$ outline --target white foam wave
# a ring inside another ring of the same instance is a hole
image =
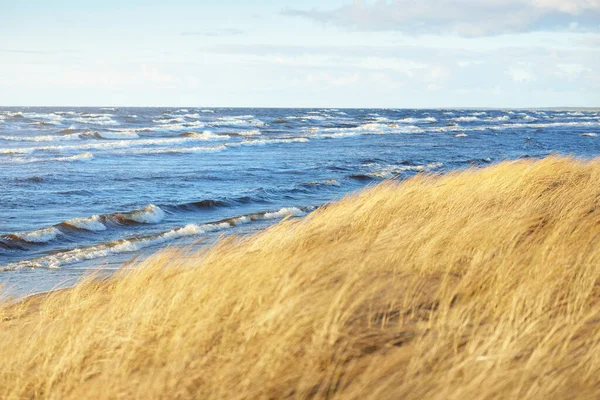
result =
[[[305,216],[305,212],[295,207],[287,207],[277,211],[260,214],[252,214],[214,223],[202,224],[189,224],[181,228],[177,228],[155,236],[139,239],[124,239],[114,242],[88,247],[75,249],[32,260],[28,260],[6,265],[0,270],[11,270],[29,267],[58,268],[62,266],[88,260],[92,260],[116,254],[135,252],[145,248],[165,243],[179,238],[202,235],[206,233],[220,231],[253,221],[278,219],[290,216]]]
[[[213,133],[209,131],[206,131],[202,132],[186,132],[185,137],[194,139],[203,140],[225,140],[230,139],[230,136],[226,135],[218,135]]]
[[[256,136],[261,135],[261,134],[260,130],[256,129],[252,130],[248,130],[244,131],[236,132],[237,135],[244,136]]]
[[[139,135],[133,131],[112,131],[96,132],[96,136],[104,139],[117,140],[126,140],[139,139]]]
[[[212,122],[211,125],[216,126],[223,126],[221,125],[230,126],[234,125],[247,126],[264,126],[265,124],[264,122],[256,118],[252,115],[244,115],[242,116],[232,116],[218,117],[216,121]]]
[[[298,208],[294,207],[289,207],[287,208],[283,208],[278,211],[274,212],[268,212],[263,215],[264,220],[265,219],[278,219],[283,218],[289,216],[293,216],[300,217],[305,215],[306,213]]]
[[[142,209],[134,211],[128,214],[127,218],[133,221],[140,222],[138,223],[154,224],[158,223],[164,219],[165,215],[164,211],[159,207],[151,204]]]
[[[153,127],[148,128],[148,127],[142,128],[138,131],[175,131],[188,129],[199,128],[203,128],[207,125],[200,121],[190,121],[186,122],[182,117],[182,122],[176,122],[174,123],[170,122],[166,122]]]
[[[292,143],[304,143],[309,142],[309,139],[305,137],[299,137],[295,138],[270,139],[246,140],[241,142],[235,143],[230,143],[226,145],[227,147],[248,146],[273,144]]]
[[[86,230],[91,231],[103,231],[107,229],[105,225],[101,221],[101,216],[95,215],[87,218],[79,218],[70,220],[65,222],[65,223],[78,229]]]
[[[595,137],[599,136],[595,133],[591,133],[591,132],[589,133],[585,133],[581,134],[581,136],[588,137]]]
[[[464,133],[460,133],[453,136],[457,137],[467,137],[468,135]]]
[[[112,114],[86,114],[77,118],[72,118],[73,121],[85,124],[100,125],[105,126],[115,125],[119,125],[119,123],[111,118]]]
[[[461,117],[457,117],[452,119],[453,121],[462,122],[467,122],[478,121],[479,119],[479,117],[475,116],[465,116]]]
[[[178,122],[182,123],[186,122],[184,117],[179,116],[177,117],[172,117],[157,119],[153,119],[152,122],[154,123],[166,125],[164,124],[170,124],[174,122]]]
[[[50,159],[48,160],[50,161],[69,162],[84,161],[88,161],[94,159],[94,155],[90,152],[86,152],[77,155],[66,157],[61,157]],[[44,161],[43,158],[42,161]]]
[[[49,242],[53,240],[60,234],[59,230],[53,227],[38,230],[30,232],[26,232],[16,233],[15,235],[25,241],[31,243],[45,243]]]
[[[23,112],[7,112],[3,115],[5,115],[12,118],[18,117],[17,118],[21,117],[25,117],[24,116]]]
[[[375,123],[368,123],[352,128],[318,128],[314,127],[307,129],[311,132],[316,132],[310,135],[311,138],[340,138],[351,137],[359,135],[380,135],[384,134],[415,133],[421,133],[425,132],[422,128],[412,125],[401,125],[393,123],[389,124]]]
[[[400,119],[395,121],[395,122],[404,123],[420,123],[422,122],[433,123],[437,122],[437,119],[433,117],[417,118],[412,117],[408,117],[406,118]]]
[[[306,183],[309,185],[317,185],[336,186],[340,186],[340,182],[335,179],[328,179],[330,180],[318,181],[314,181]]]
[[[191,114],[185,114],[184,117],[190,119],[196,119],[201,118],[200,114],[198,113],[195,113]]]
[[[221,151],[226,149],[231,145],[218,145],[220,146],[206,147],[199,146],[189,147],[173,148],[153,149],[149,149],[145,148],[141,149],[133,149],[125,151],[128,154],[141,154],[139,155],[148,154],[176,154],[193,153],[212,152],[216,152]]]
[[[0,149],[0,154],[9,155],[19,155],[28,154],[32,153],[35,149],[36,148],[9,148],[7,149]]]
[[[373,177],[382,178],[390,178],[399,174],[403,172],[426,172],[434,170],[439,168],[443,166],[443,163],[438,162],[434,162],[424,165],[400,165],[402,166],[391,165],[381,166],[376,164],[371,166],[372,172],[366,174]]]
[[[10,141],[27,142],[41,142],[64,141],[72,141],[80,139],[79,134],[69,134],[65,135],[51,135],[29,136],[0,136],[0,140]]]
[[[206,141],[206,136],[195,137],[183,137],[133,140],[115,140],[94,142],[90,143],[88,142],[75,145],[59,145],[21,148],[5,149],[0,149],[0,154],[29,154],[35,151],[48,151],[52,152],[61,151],[71,151],[92,150],[109,149],[113,150],[122,148],[126,148],[146,146],[157,146],[166,145],[171,146],[181,144],[186,142],[201,141]],[[92,137],[97,135],[93,132]]]

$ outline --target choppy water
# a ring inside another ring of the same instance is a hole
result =
[[[91,269],[111,270],[130,257],[151,252],[168,244],[185,244],[207,237],[209,242],[224,233],[250,233],[288,215],[302,216],[317,206],[389,177],[404,178],[423,171],[435,172],[525,157],[540,157],[553,153],[590,157],[600,155],[600,112],[596,110],[381,110],[301,109],[101,108],[0,108],[0,283],[6,283],[13,293],[23,294],[67,284]]]

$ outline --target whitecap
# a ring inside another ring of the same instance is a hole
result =
[[[306,213],[300,209],[296,207],[287,207],[279,210],[275,212],[268,212],[263,215],[264,220],[265,219],[277,219],[285,217],[290,216],[300,217],[305,215]]]
[[[118,140],[127,140],[138,139],[139,135],[133,131],[129,130],[124,130],[122,131],[112,131],[96,132],[96,137],[105,139]]]
[[[260,130],[256,129],[252,130],[248,130],[244,131],[236,132],[237,135],[244,136],[256,136],[261,135],[261,134]]]
[[[90,152],[86,152],[77,155],[66,157],[61,157],[50,159],[48,160],[51,161],[69,162],[84,161],[88,161],[94,159],[94,155]],[[40,161],[44,161],[42,158],[41,160],[37,160]]]
[[[14,235],[25,241],[31,243],[45,243],[49,242],[53,240],[60,234],[59,230],[53,227],[49,227],[51,228],[47,228],[29,232],[25,232],[17,233]]]
[[[467,122],[478,121],[479,119],[478,117],[474,116],[462,116],[464,117],[459,117],[451,119],[454,121],[463,122]]]
[[[246,215],[212,223],[202,224],[189,224],[181,228],[177,228],[152,237],[125,239],[113,242],[83,248],[79,248],[38,258],[33,260],[28,260],[6,265],[1,270],[11,270],[28,267],[58,268],[62,266],[83,261],[96,259],[115,254],[135,252],[148,247],[168,242],[175,239],[199,235],[231,228],[235,226],[258,220],[266,220],[283,218],[289,216],[301,217],[307,213],[296,207],[287,207],[274,212],[270,212]]]
[[[127,219],[129,219],[136,222],[150,224],[154,224],[158,223],[164,219],[165,215],[164,211],[159,207],[151,204],[140,210],[133,211],[127,215]]]
[[[65,222],[65,224],[72,226],[78,229],[86,230],[91,231],[103,231],[107,229],[105,225],[103,224],[99,215],[95,215],[87,218],[79,218],[70,220]]]
[[[69,134],[65,135],[50,135],[28,136],[0,136],[0,140],[10,141],[29,142],[41,142],[64,141],[72,141],[80,139],[79,134]]]

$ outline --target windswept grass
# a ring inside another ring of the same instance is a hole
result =
[[[227,239],[201,256],[187,257],[180,251],[168,250],[102,283],[89,279],[75,288],[0,307],[0,399],[162,398],[239,399],[254,398],[429,399],[508,398],[600,398],[600,160],[585,162],[553,157],[538,162],[520,161],[438,177],[419,176],[402,183],[388,182],[318,210],[303,220],[283,222],[246,240]]]

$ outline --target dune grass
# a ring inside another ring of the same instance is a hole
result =
[[[487,168],[437,176],[418,176],[401,183],[387,182],[322,208],[302,220],[287,220],[247,239],[228,238],[204,253],[191,255],[181,250],[166,250],[101,282],[90,277],[73,288],[0,306],[0,399],[162,398],[235,399],[260,398],[421,399],[516,399],[600,398],[600,162],[551,157],[543,160],[507,162]]]

